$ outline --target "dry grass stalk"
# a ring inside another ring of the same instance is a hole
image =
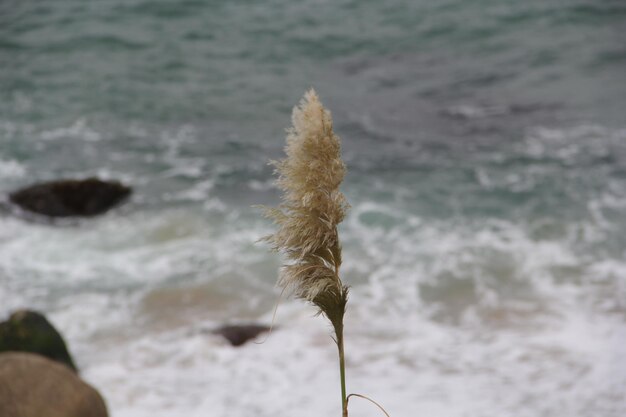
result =
[[[346,168],[340,156],[340,141],[333,131],[331,113],[322,106],[315,91],[311,89],[305,95],[298,106],[293,109],[292,119],[293,127],[288,130],[285,159],[273,162],[278,176],[277,184],[283,192],[282,203],[276,208],[266,208],[266,215],[274,221],[278,228],[275,233],[264,238],[275,250],[284,254],[287,263],[282,267],[278,285],[296,296],[313,304],[330,320],[335,332],[335,340],[339,349],[343,415],[347,417],[347,400],[345,386],[345,369],[343,347],[343,321],[349,289],[340,280],[341,249],[337,228],[338,224],[344,219],[348,206],[344,196],[339,190]]]
[[[275,233],[265,238],[275,250],[283,253],[289,263],[282,268],[278,285],[296,296],[314,304],[331,319],[338,314],[335,310],[344,308],[347,297],[347,290],[338,275],[341,262],[341,248],[336,226],[344,219],[348,205],[339,188],[345,173],[345,166],[340,157],[340,141],[333,131],[330,112],[324,108],[314,90],[306,93],[299,106],[294,108],[292,118],[293,127],[288,130],[285,160],[273,162],[279,176],[277,183],[284,193],[282,204],[277,208],[266,209],[267,216],[273,219],[279,229]]]

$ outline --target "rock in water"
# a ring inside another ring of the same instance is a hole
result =
[[[9,200],[14,204],[28,211],[52,217],[89,216],[93,216],[101,214],[112,208],[130,195],[132,189],[116,181],[103,181],[96,178],[90,178],[83,180],[62,180],[38,184],[13,192],[9,196]]]
[[[241,346],[249,340],[253,339],[260,334],[271,330],[268,326],[252,324],[246,325],[231,325],[223,326],[217,329],[213,330],[212,334],[217,334],[222,336],[228,340],[233,346]]]
[[[13,313],[8,320],[0,323],[0,352],[16,351],[36,353],[61,363],[76,371],[77,369],[69,353],[65,343],[61,335],[48,321],[43,315],[34,311],[24,310],[20,310]]]
[[[79,378],[76,374],[66,367],[41,356],[27,353],[10,352],[0,354],[0,417],[107,417],[108,413],[104,401],[98,392]]]

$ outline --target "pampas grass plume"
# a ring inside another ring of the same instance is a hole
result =
[[[299,105],[292,110],[292,126],[287,132],[285,151],[286,157],[282,160],[272,162],[278,175],[277,185],[283,191],[282,202],[277,208],[266,208],[265,213],[277,226],[276,232],[264,238],[277,251],[284,255],[286,262],[281,269],[278,285],[296,296],[313,304],[330,320],[334,330],[334,339],[338,347],[342,408],[342,417],[348,417],[348,398],[346,394],[343,322],[348,295],[348,287],[343,284],[339,275],[341,263],[341,248],[337,227],[346,215],[348,205],[343,194],[339,191],[346,169],[340,155],[341,148],[339,138],[334,132],[330,112],[323,107],[315,91],[311,89],[304,96]]]
[[[348,402],[351,397],[360,397],[372,402],[387,416],[387,412],[376,402],[365,396],[358,394],[346,395],[346,388],[343,322],[348,296],[348,287],[343,284],[339,274],[341,263],[341,248],[337,226],[344,218],[349,207],[343,194],[339,191],[346,169],[340,154],[341,149],[339,137],[334,133],[331,115],[322,105],[315,91],[311,88],[304,96],[298,106],[294,107],[292,115],[292,126],[287,132],[285,151],[286,157],[279,161],[273,161],[278,177],[277,184],[283,192],[281,204],[275,208],[265,208],[265,213],[277,226],[276,232],[264,238],[277,251],[284,255],[286,262],[281,269],[278,286],[298,297],[318,307],[320,313],[326,316],[332,324],[338,349],[342,407],[342,417],[348,417]]]
[[[311,89],[305,95],[298,106],[293,109],[292,118],[293,125],[287,132],[285,159],[273,162],[278,176],[277,184],[283,192],[282,204],[278,208],[266,209],[267,216],[273,219],[278,228],[275,233],[265,238],[275,250],[283,253],[287,260],[281,271],[278,285],[296,296],[314,304],[329,318],[334,326],[342,320],[348,293],[339,276],[339,268],[341,264],[341,248],[336,226],[345,218],[348,205],[343,194],[338,190],[347,170],[340,156],[340,139],[333,131],[331,114],[322,105],[315,91]]]

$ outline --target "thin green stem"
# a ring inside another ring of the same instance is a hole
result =
[[[357,397],[362,398],[372,403],[376,406],[384,413],[386,417],[390,417],[390,416],[387,412],[380,404],[368,397],[360,394],[353,393],[349,395],[348,394],[347,401],[351,400],[349,398],[353,396]]]
[[[339,358],[340,375],[342,403],[342,417],[348,417],[348,411],[347,407],[348,403],[346,386],[345,369],[344,341],[343,338],[343,325],[341,325],[340,328],[336,329],[337,342]]]

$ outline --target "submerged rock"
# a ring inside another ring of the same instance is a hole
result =
[[[245,325],[226,325],[212,331],[213,334],[221,335],[226,339],[234,346],[240,346],[261,334],[270,330],[270,327],[262,325],[250,324]]]
[[[43,315],[34,311],[24,310],[20,310],[13,313],[8,320],[0,323],[0,352],[15,351],[36,353],[63,364],[75,371],[78,371],[69,353],[66,345],[60,333],[53,327]]]
[[[105,402],[97,391],[83,381],[73,372],[66,367],[41,356],[28,353],[10,352],[0,354],[0,416],[17,417],[108,417]]]
[[[132,189],[116,181],[103,181],[96,178],[89,178],[82,180],[62,180],[36,184],[9,194],[9,200],[14,204],[27,211],[52,217],[91,216],[102,214],[115,206],[129,196]]]

